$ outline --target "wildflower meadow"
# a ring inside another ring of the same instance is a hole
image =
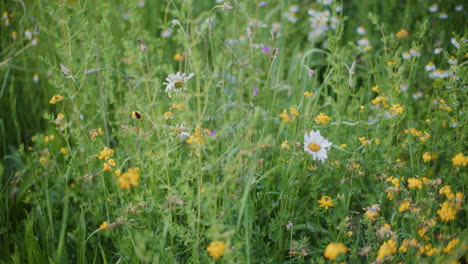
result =
[[[468,3],[460,0],[267,0],[99,0],[0,0],[0,202],[0,263],[307,263],[436,263],[451,264],[468,262],[467,172],[468,158],[467,129],[468,107]]]

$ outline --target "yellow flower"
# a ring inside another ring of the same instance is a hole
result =
[[[170,119],[173,119],[174,115],[173,116],[173,112],[169,111],[167,113],[166,111],[163,115],[164,120],[166,121]]]
[[[371,101],[373,105],[374,104],[375,105],[381,103],[386,104],[386,102],[388,99],[387,97],[379,96],[378,96]]]
[[[290,150],[290,146],[288,145],[288,141],[284,141],[283,143],[282,141],[281,148],[282,150],[286,151],[286,152]]]
[[[467,166],[468,162],[468,156],[464,156],[464,154],[462,153],[458,153],[457,155],[452,158],[453,165],[456,166]]]
[[[344,245],[345,244],[332,242],[328,244],[323,254],[324,257],[331,260],[335,260],[340,254],[346,254],[348,250],[348,248]]]
[[[423,154],[423,158],[424,162],[429,162],[432,158],[431,154],[430,152],[426,152]]]
[[[393,113],[397,115],[402,114],[404,111],[404,107],[399,104],[394,105],[393,104],[391,108],[390,106],[390,113]]]
[[[174,104],[170,107],[173,109],[177,109],[184,110],[184,105],[182,104]]]
[[[375,141],[374,141],[376,145],[380,145],[380,139],[375,139]]]
[[[380,206],[377,204],[375,204],[370,207],[366,208],[366,211],[365,216],[369,218],[370,220],[374,220],[374,218],[378,216],[378,211],[380,210]]]
[[[424,227],[418,230],[418,232],[419,236],[423,237],[427,231],[428,230]]]
[[[377,93],[379,93],[380,92],[379,87],[377,84],[376,86],[374,86],[370,89],[373,89],[371,90]]]
[[[223,255],[225,250],[226,250],[227,246],[224,242],[220,241],[214,241],[213,243],[212,241],[207,249],[207,250],[210,256],[214,258],[219,258]]]
[[[397,249],[397,245],[395,241],[391,239],[382,244],[379,249],[377,255],[377,260],[381,260],[388,256],[389,256],[396,253]]]
[[[189,144],[197,143],[201,145],[205,144],[204,136],[210,132],[210,131],[201,127],[201,124],[198,124],[195,129],[195,131],[189,138],[186,142]]]
[[[444,253],[450,253],[455,246],[460,242],[460,239],[458,238],[451,240],[448,244],[443,250]]]
[[[318,202],[320,205],[320,207],[323,207],[328,210],[329,207],[333,207],[334,205],[332,200],[331,197],[327,196],[322,196],[320,200]]]
[[[408,181],[408,188],[413,189],[411,188],[415,188],[422,189],[422,180],[421,180],[417,178],[409,178]]]
[[[102,159],[107,160],[110,158],[110,154],[111,155],[115,152],[114,150],[107,147],[105,147],[100,153],[98,157],[98,159]]]
[[[449,198],[453,196],[452,194],[451,187],[450,185],[446,185],[442,187],[439,191],[439,193],[440,195],[445,194],[447,198]]]
[[[408,201],[406,201],[402,203],[399,207],[399,212],[403,212],[408,209],[409,209],[410,205],[410,202]]]
[[[63,146],[60,150],[61,153],[63,154],[67,154],[68,152],[69,151],[65,148]]]
[[[173,57],[174,60],[176,61],[180,61],[184,60],[184,55],[183,57],[180,53],[176,53]]]
[[[398,38],[407,38],[409,37],[409,33],[408,32],[406,29],[402,29],[394,35]]]
[[[103,130],[100,128],[96,129],[91,129],[89,132],[89,136],[91,139],[92,140],[97,137],[103,134],[104,134]]]
[[[107,163],[106,161],[103,165],[103,167],[102,171],[111,171],[113,170],[112,167],[116,166],[116,163],[114,159],[109,159]]]
[[[120,175],[118,179],[119,184],[120,188],[129,190],[131,186],[138,186],[139,184],[139,182],[140,174],[138,166],[137,168],[132,168],[128,169],[128,171]]]
[[[299,113],[296,108],[289,108],[290,112],[291,115],[295,116],[299,116]]]
[[[396,65],[396,61],[387,61],[387,66],[392,66]]]
[[[59,113],[57,116],[56,120],[55,118],[55,123],[56,125],[60,125],[65,116],[64,115],[63,113]]]
[[[340,148],[346,148],[347,146],[347,144],[342,144],[341,143]]]
[[[421,136],[420,138],[421,142],[426,142],[426,140],[430,138],[431,135],[429,133],[425,132],[424,131],[424,136]]]
[[[49,166],[50,164],[50,163],[47,158],[43,157],[40,157],[39,162],[45,166]]]
[[[287,111],[288,110],[284,109],[282,114],[280,114],[280,117],[283,118],[283,123],[287,123],[291,121],[291,119],[287,113]]]
[[[326,124],[331,120],[330,117],[323,113],[321,113],[315,118],[315,122],[318,124]]]
[[[109,226],[107,221],[105,221],[100,225],[100,229],[104,230],[109,229],[110,226]]]
[[[56,104],[58,102],[62,101],[64,97],[61,95],[54,95],[49,101],[50,104]]]
[[[440,205],[441,207],[441,209],[437,210],[437,214],[438,214],[442,221],[447,221],[454,220],[456,215],[458,211],[455,205],[447,201],[444,202],[444,203]]]
[[[313,93],[311,92],[304,92],[304,97],[305,95],[308,99],[309,98],[313,96]]]

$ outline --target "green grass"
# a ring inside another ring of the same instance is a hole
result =
[[[1,1],[0,10],[15,14],[8,27],[2,17],[0,48],[0,126],[2,163],[0,167],[0,263],[334,263],[343,261],[347,263],[446,263],[467,261],[468,247],[466,190],[468,179],[465,166],[451,160],[459,153],[467,155],[467,45],[461,37],[468,38],[466,10],[456,11],[453,1],[438,1],[439,11],[431,13],[428,8],[433,3],[418,1],[335,1],[329,6],[313,1],[268,1],[264,7],[257,1],[230,1],[233,11],[226,11],[214,1],[48,1]],[[304,133],[320,130],[322,136],[333,143],[323,164],[304,150]],[[341,18],[336,22],[328,21],[328,29],[321,36],[310,39],[309,34],[320,27],[311,23],[310,8]],[[169,74],[178,72],[196,75],[185,83],[185,91],[167,96],[165,82]],[[344,243],[348,251],[333,261],[324,257],[325,248],[332,242]],[[430,60],[440,69],[453,71],[451,77],[431,78],[425,68]],[[213,241],[222,241],[228,246],[219,260],[211,257],[207,249]],[[98,158],[105,146],[114,150],[112,171],[103,171],[104,163],[112,161]],[[139,167],[140,179],[124,189],[125,177],[135,178],[128,170]],[[438,212],[446,201],[456,217],[447,221]],[[37,46],[23,32],[28,28],[39,32]],[[319,202],[323,196],[331,197],[334,205],[326,210]],[[366,52],[356,42],[366,36],[372,47]],[[421,54],[406,60],[401,55],[413,48]],[[298,4],[295,23],[290,20],[289,7]],[[374,217],[365,214],[374,204],[381,208]],[[398,38],[395,34],[404,28],[409,32],[408,38]],[[321,124],[316,119],[322,112],[331,120]],[[63,100],[50,105],[52,95],[63,95]],[[379,261],[387,244],[397,244]],[[363,37],[356,32],[357,26],[365,26],[366,32]],[[444,250],[456,238],[459,242],[452,250]],[[102,135],[90,137],[90,131],[102,129]],[[274,21],[281,24],[278,32],[271,32]],[[412,187],[413,179],[420,179],[420,187]],[[165,30],[173,30],[170,37],[161,36]],[[450,192],[440,192],[442,186],[451,186]],[[131,118],[134,111],[138,111],[142,119]],[[143,51],[138,40],[143,40],[148,50]],[[436,47],[444,48],[442,54],[433,53]],[[291,121],[284,123],[283,109]],[[450,39],[455,38],[460,45],[457,49]],[[440,12],[446,12],[448,19],[439,18]],[[33,81],[33,73],[38,73],[40,81]],[[312,77],[304,65],[316,72]],[[106,221],[110,228],[99,228]],[[400,211],[405,202],[410,206]]]

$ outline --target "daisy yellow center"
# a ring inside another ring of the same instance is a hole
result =
[[[183,80],[179,80],[174,82],[175,86],[176,89],[183,88],[183,87],[185,83]]]
[[[310,143],[308,146],[309,150],[311,150],[313,152],[318,152],[321,148],[321,147],[318,143],[312,142],[314,143]]]

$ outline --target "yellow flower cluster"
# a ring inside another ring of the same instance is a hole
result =
[[[369,218],[370,220],[374,220],[374,218],[378,216],[378,211],[380,210],[380,206],[377,204],[373,204],[369,209],[368,207],[365,213],[365,216]]]
[[[388,98],[383,96],[378,96],[372,100],[371,103],[375,105],[379,104],[380,102],[384,107],[388,107],[389,105],[387,103]]]
[[[327,211],[329,207],[333,207],[334,206],[333,199],[332,201],[331,197],[327,196],[322,196],[320,200],[318,200],[319,206],[325,208]]]
[[[184,110],[184,105],[182,104],[173,104],[171,107],[171,109],[175,109]]]
[[[402,29],[394,35],[398,38],[407,38],[409,37],[409,33],[408,32],[406,29]]]
[[[98,156],[98,159],[103,160],[101,159],[107,160],[109,159],[111,155],[116,151],[107,147],[105,147],[100,153]]]
[[[107,221],[105,221],[100,225],[100,229],[104,230],[109,229],[110,226],[109,226]]]
[[[299,117],[299,113],[296,108],[289,108],[289,115],[288,112],[286,109],[284,109],[282,114],[280,114],[280,118],[283,118],[283,123],[286,123],[291,122],[295,120],[298,115]]]
[[[166,121],[174,118],[174,113],[170,111],[166,112],[163,114],[163,116],[164,120]]]
[[[455,246],[460,242],[460,239],[458,238],[456,239],[451,240],[448,244],[442,251],[445,253],[450,253]]]
[[[379,249],[377,255],[377,260],[382,260],[386,257],[396,253],[397,249],[397,245],[395,241],[391,239],[382,244]]]
[[[119,186],[120,188],[129,190],[131,186],[138,186],[139,184],[140,172],[138,167],[136,168],[132,168],[128,169],[128,171],[120,175],[116,174],[118,175],[118,180]]]
[[[394,106],[393,104],[391,108],[390,106],[390,113],[393,113],[397,115],[402,114],[404,111],[404,107],[399,104],[394,104]]]
[[[348,249],[344,244],[332,242],[328,244],[323,254],[324,257],[331,260],[335,260],[339,255],[347,253]]]
[[[414,128],[409,128],[411,129],[406,129],[403,131],[407,134],[408,133],[412,134],[412,135],[420,138],[421,142],[427,142],[425,141],[431,137],[431,135],[429,133],[424,131],[424,132],[418,130]]]
[[[63,113],[59,113],[57,116],[56,120],[55,118],[55,123],[56,125],[60,125],[65,117]]]
[[[207,250],[210,256],[214,258],[219,258],[223,255],[225,250],[226,250],[227,246],[224,242],[220,241],[214,241],[213,243],[212,241],[207,249]]]
[[[186,142],[189,144],[197,143],[201,145],[205,144],[205,140],[204,138],[208,133],[209,135],[210,131],[201,127],[201,124],[198,124],[195,129],[195,131],[189,138]]]
[[[326,124],[330,122],[330,120],[331,120],[329,116],[323,113],[321,113],[315,118],[315,122],[318,124]]]
[[[415,188],[422,189],[422,185],[423,183],[421,179],[415,178],[409,178],[408,181],[408,188],[413,189],[411,188]]]
[[[456,205],[447,201],[446,201],[440,205],[442,207],[436,211],[442,221],[449,221],[454,220],[456,215],[458,211]]]
[[[313,96],[313,93],[311,92],[304,92],[304,97],[305,95],[308,99],[309,98]]]
[[[404,211],[409,209],[410,205],[410,202],[408,201],[403,202],[401,205],[400,205],[398,210],[400,211],[398,212],[404,212]]]
[[[468,162],[468,156],[464,156],[464,154],[462,153],[458,153],[457,155],[452,158],[453,165],[456,166],[467,166]]]
[[[54,95],[49,101],[50,104],[56,104],[58,102],[62,101],[64,97],[63,96],[58,94],[59,95]]]
[[[425,247],[421,247],[419,248],[417,253],[420,255],[424,254],[425,252],[426,256],[431,256],[438,252],[438,249],[433,247],[432,244],[427,244],[423,246]]]
[[[103,134],[104,134],[103,130],[100,128],[96,129],[91,129],[88,134],[89,134],[89,136],[91,139],[92,140],[97,137]]]

